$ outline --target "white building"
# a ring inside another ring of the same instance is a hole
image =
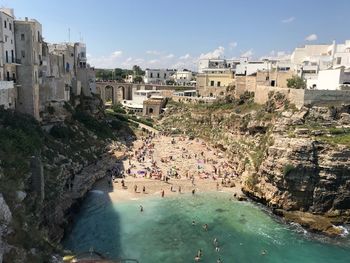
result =
[[[326,90],[340,90],[343,85],[347,85],[350,86],[350,71],[348,70],[346,71],[343,66],[342,68],[333,69],[321,70],[318,72],[317,79],[312,79],[307,81],[307,88],[311,89]]]
[[[164,98],[160,96],[161,92],[156,90],[138,90],[134,89],[133,92],[132,100],[123,100],[122,103],[123,107],[135,113],[142,113],[143,111],[143,107],[144,101],[145,101],[151,98]]]
[[[18,61],[15,55],[15,38],[14,31],[15,33],[14,22],[14,9],[2,8],[0,10],[0,80],[12,81],[16,82],[17,77],[16,76],[16,67]]]
[[[262,60],[256,61],[249,61],[248,58],[243,58],[243,56],[240,60],[239,64],[236,65],[236,67],[235,71],[236,75],[246,75],[248,76],[254,74],[258,71],[263,71],[270,70],[271,68],[271,62],[267,60],[260,61]]]
[[[172,78],[175,82],[176,84],[181,85],[191,85],[191,81],[193,80],[194,76],[194,75],[192,71],[184,70],[183,71],[179,71],[175,72],[172,76]]]
[[[167,81],[171,79],[171,76],[177,71],[174,69],[146,69],[145,72],[144,79],[144,83],[147,84],[154,84],[165,85]]]
[[[334,40],[332,44],[312,45],[306,45],[295,49],[291,56],[291,63],[297,66],[298,75],[304,78],[310,83],[314,82],[318,77],[318,72],[322,70],[341,67],[350,68],[350,40],[346,40],[344,44],[336,44]]]
[[[200,59],[198,63],[198,73],[209,73],[213,72],[217,73],[221,71],[234,70],[239,61],[231,59],[231,60],[216,58],[218,59]]]

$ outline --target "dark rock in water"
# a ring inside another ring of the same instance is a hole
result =
[[[242,224],[246,224],[247,223],[247,219],[246,219],[243,217],[239,219],[238,222]]]
[[[219,208],[214,211],[221,213],[228,211],[227,210]]]

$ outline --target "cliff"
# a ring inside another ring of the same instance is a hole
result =
[[[60,114],[65,116],[65,121],[39,123],[29,116],[6,110],[0,110],[0,239],[0,262],[48,262],[53,259],[50,255],[60,252],[59,242],[63,236],[65,228],[69,222],[72,209],[77,205],[96,181],[105,176],[105,170],[117,161],[109,152],[118,149],[122,149],[134,137],[133,132],[128,123],[106,117],[102,111],[90,105],[100,105],[94,98],[90,99],[92,103],[88,102],[84,101],[75,108],[68,104],[60,109]],[[51,119],[46,115],[46,120]]]
[[[241,178],[244,193],[253,199],[273,208],[273,211],[291,221],[297,222],[316,232],[321,232],[331,235],[341,234],[341,230],[332,224],[348,223],[350,219],[350,125],[350,108],[345,106],[337,108],[317,107],[297,109],[285,102],[283,97],[279,94],[271,94],[271,99],[266,105],[260,106],[253,103],[252,98],[248,93],[239,100],[224,101],[208,105],[199,104],[191,105],[182,105],[174,102],[159,126],[166,131],[176,133],[184,133],[204,138],[225,152],[230,158]],[[324,218],[323,224],[315,224],[319,221],[317,216]]]

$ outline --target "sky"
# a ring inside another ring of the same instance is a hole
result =
[[[199,58],[238,58],[242,56],[258,59],[262,57],[286,57],[297,47],[307,44],[330,43],[334,40],[339,44],[350,38],[350,21],[349,16],[350,0],[193,0],[46,0],[0,0],[0,6],[14,8],[16,18],[33,17],[42,24],[44,40],[51,43],[58,43],[66,41],[82,41],[86,43],[88,60],[91,65],[101,68],[130,68],[136,64],[144,68],[180,68],[196,69]]]

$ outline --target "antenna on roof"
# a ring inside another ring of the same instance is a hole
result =
[[[68,28],[68,41],[70,44],[70,28]]]

